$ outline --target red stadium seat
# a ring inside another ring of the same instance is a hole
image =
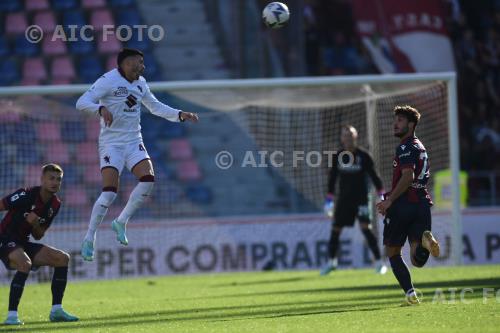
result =
[[[47,78],[47,73],[43,60],[40,58],[28,58],[30,59],[26,59],[23,65],[23,78],[43,80]]]
[[[88,120],[86,124],[86,128],[87,132],[86,131],[86,136],[89,141],[97,141],[98,138],[100,133],[100,123],[98,119],[92,118]]]
[[[57,122],[44,122],[36,124],[36,128],[37,140],[39,140],[42,142],[48,142],[52,141],[59,142],[61,139],[61,133],[59,125]]]
[[[193,181],[200,180],[202,176],[198,164],[193,160],[187,160],[189,161],[184,161],[180,162],[177,166],[177,177],[182,181]]]
[[[117,67],[117,55],[115,54],[108,56],[106,62],[106,71],[109,71]]]
[[[35,78],[24,78],[20,83],[20,85],[25,86],[33,86],[40,85],[40,80]]]
[[[54,161],[61,164],[66,164],[71,162],[70,152],[69,151],[69,147],[66,143],[56,142],[51,144],[46,147],[45,158],[46,163],[47,162]]]
[[[5,33],[8,34],[24,34],[26,29],[28,26],[26,17],[25,13],[21,12],[17,13],[11,13],[7,14],[5,21]]]
[[[61,39],[57,39],[53,40],[51,36],[48,36],[44,38],[42,46],[42,50],[43,54],[52,56],[55,55],[62,55],[67,53],[67,49],[66,45]]]
[[[99,53],[107,54],[112,53],[116,53],[120,51],[121,47],[121,42],[117,39],[115,34],[111,34],[107,34],[107,40],[105,41],[104,42],[102,34],[99,36],[98,41],[98,49]]]
[[[170,141],[169,146],[169,152],[170,158],[174,159],[175,160],[187,160],[192,158],[193,154],[192,147],[189,141],[185,139],[174,139]]]
[[[85,190],[82,186],[74,185],[65,190],[64,193],[63,199],[65,204],[72,206],[84,206],[88,204],[88,199],[87,194]]]
[[[55,78],[50,81],[50,84],[55,85],[64,85],[71,84],[72,82],[72,80],[65,78]]]
[[[78,163],[87,164],[97,164],[99,163],[99,159],[97,146],[97,142],[93,141],[94,142],[86,142],[78,144],[76,150],[76,159]]]
[[[53,59],[51,65],[51,77],[54,79],[65,79],[70,80],[75,78],[75,70],[72,59],[68,57],[64,56],[62,57],[58,57]]]
[[[37,12],[34,17],[33,22],[33,24],[40,26],[44,33],[46,34],[54,31],[56,27],[56,20],[53,12],[49,11],[44,11],[42,12]]]
[[[23,185],[27,187],[35,186],[40,185],[41,168],[40,165],[27,165],[25,169]]]
[[[28,11],[41,10],[45,10],[50,8],[48,1],[49,0],[26,0],[25,3],[25,9]]]
[[[82,0],[81,2],[82,8],[88,9],[89,8],[98,8],[105,7],[106,5],[106,1],[104,0]]]
[[[99,165],[95,164],[91,164],[93,165],[88,165],[85,169],[84,176],[84,180],[85,182],[93,185],[97,184],[101,184],[102,180]]]
[[[113,17],[111,13],[108,9],[99,9],[92,12],[90,18],[90,23],[94,28],[95,31],[102,31],[104,25],[114,25],[114,22]],[[109,37],[110,35],[111,34],[106,35]],[[114,34],[114,29],[113,31],[113,36]]]

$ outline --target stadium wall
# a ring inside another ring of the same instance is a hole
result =
[[[152,223],[130,223],[128,232],[130,244],[126,247],[119,245],[108,224],[98,233],[96,258],[92,263],[84,262],[79,253],[81,240],[85,231],[85,226],[57,226],[57,221],[44,239],[44,243],[63,249],[72,255],[69,273],[71,280],[124,278],[158,275],[251,271],[271,269],[284,270],[318,269],[327,261],[328,241],[330,223],[320,213],[282,216],[259,216],[211,219],[171,220]],[[464,231],[463,238],[464,264],[500,264],[500,230],[499,226],[500,208],[475,208],[463,210]],[[339,261],[341,268],[370,267],[369,251],[364,244],[364,239],[357,227],[342,233]],[[428,261],[430,265],[452,264],[447,236],[440,239],[443,243],[442,257]],[[51,272],[45,267],[31,274],[31,282],[50,281]],[[9,283],[13,273],[3,270],[0,279],[4,283]],[[435,211],[433,217],[435,223],[439,223],[440,213]],[[379,231],[383,225],[379,220]]]

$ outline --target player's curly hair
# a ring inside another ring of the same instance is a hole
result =
[[[53,163],[48,163],[50,164],[43,165],[42,168],[42,174],[44,174],[48,172],[52,172],[63,173],[63,171],[62,167],[57,164]]]
[[[394,109],[394,115],[396,116],[400,115],[405,117],[408,121],[409,122],[413,122],[416,128],[421,116],[417,109],[408,105],[402,105],[404,106],[396,105]]]

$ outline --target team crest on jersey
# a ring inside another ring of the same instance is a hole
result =
[[[116,91],[114,92],[114,96],[119,97],[124,97],[128,95],[128,89],[125,87],[118,87]]]
[[[404,151],[406,147],[406,145],[401,145],[401,149]]]

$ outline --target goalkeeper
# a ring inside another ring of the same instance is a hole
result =
[[[372,158],[367,151],[357,146],[358,132],[352,125],[347,125],[342,128],[341,135],[342,148],[335,157],[335,163],[330,172],[328,187],[328,192],[325,204],[325,210],[329,216],[334,216],[329,244],[329,259],[326,265],[321,271],[321,275],[326,275],[337,268],[337,253],[339,245],[339,240],[343,227],[353,227],[356,216],[359,221],[361,230],[374,257],[376,265],[376,272],[384,275],[388,269],[382,261],[377,239],[371,227],[371,216],[368,204],[369,186],[368,177],[373,182],[380,196],[383,192],[383,188],[381,179],[375,170]],[[334,196],[337,177],[339,181],[339,189],[337,199]],[[336,206],[334,215],[332,211],[334,201]]]

